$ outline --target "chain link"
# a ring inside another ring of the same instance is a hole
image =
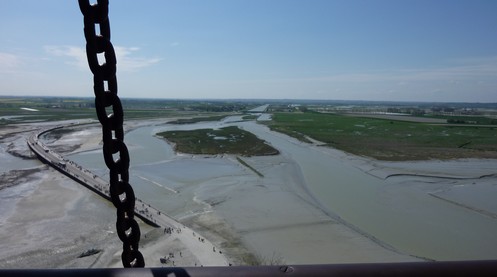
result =
[[[86,41],[86,50],[88,63],[93,76],[96,113],[102,127],[103,153],[105,162],[110,171],[110,197],[117,210],[117,218],[116,227],[118,236],[123,243],[122,262],[124,267],[145,267],[143,256],[138,249],[140,237],[139,225],[134,218],[135,196],[129,181],[129,153],[124,142],[123,119],[123,111],[121,102],[117,94],[116,63],[115,51],[110,40],[110,26],[108,16],[108,0],[100,0],[94,4],[90,4],[89,0],[78,0],[81,11],[84,17],[84,33]],[[103,53],[105,60],[104,64],[99,64],[97,54]],[[107,114],[107,107],[112,107],[112,114]],[[118,154],[119,158],[115,161],[113,154]],[[98,25],[100,33],[96,34],[96,25]]]

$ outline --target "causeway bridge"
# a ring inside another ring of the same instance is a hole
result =
[[[221,247],[215,245],[206,238],[201,238],[200,234],[195,234],[195,231],[180,223],[175,219],[162,212],[141,200],[136,197],[135,204],[135,216],[139,218],[151,226],[164,228],[164,234],[167,230],[171,230],[173,238],[178,240],[195,255],[200,265],[213,266],[224,266],[229,265],[229,261],[224,254],[222,254]],[[56,126],[58,127],[49,128],[30,136],[27,141],[29,147],[37,156],[41,161],[51,166],[55,169],[104,198],[111,201],[109,183],[92,172],[71,160],[65,158],[48,147],[39,140],[40,136],[50,131],[64,127],[66,126]],[[165,258],[160,260],[161,263],[167,262]]]
[[[108,182],[92,172],[71,160],[65,158],[49,148],[39,140],[40,136],[53,130],[62,128],[65,126],[57,126],[34,133],[28,138],[27,143],[29,147],[41,161],[51,166],[58,171],[106,199],[111,201],[109,190],[110,186]],[[178,228],[183,227],[174,219],[168,216],[157,209],[137,198],[135,199],[135,215],[146,223],[152,226],[165,228],[167,227]]]

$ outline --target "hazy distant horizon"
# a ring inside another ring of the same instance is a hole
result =
[[[403,104],[455,104],[453,105],[468,104],[495,105],[497,106],[497,102],[485,102],[443,101],[404,101],[382,100],[367,100],[333,99],[306,99],[302,98],[298,99],[289,99],[253,98],[174,98],[140,97],[119,97],[124,100],[165,101],[221,101],[257,102],[258,102],[270,104],[272,102],[292,102],[299,103],[297,102],[314,103],[341,103],[345,104],[350,103],[358,103],[356,104],[365,103],[372,103]],[[24,98],[45,98],[90,99],[94,99],[94,95],[88,96],[67,96],[45,95],[4,95],[0,94],[0,97]]]

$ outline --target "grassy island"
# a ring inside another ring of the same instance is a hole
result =
[[[234,126],[217,129],[201,129],[186,131],[171,131],[163,132],[156,134],[175,144],[175,150],[183,153],[216,155],[217,154],[232,154],[244,156],[255,156],[274,155],[280,152],[262,140],[261,140],[251,133],[240,129]]]

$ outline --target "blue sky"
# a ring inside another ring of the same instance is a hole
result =
[[[110,2],[111,40],[117,52],[119,95],[124,97],[169,98],[239,98],[424,101],[467,102],[497,102],[497,0],[399,0],[395,1],[351,0],[346,1],[320,0],[209,0],[141,1],[119,0]],[[1,0],[0,5],[0,95],[93,96],[92,77],[86,61],[83,20],[76,0],[11,1]]]

